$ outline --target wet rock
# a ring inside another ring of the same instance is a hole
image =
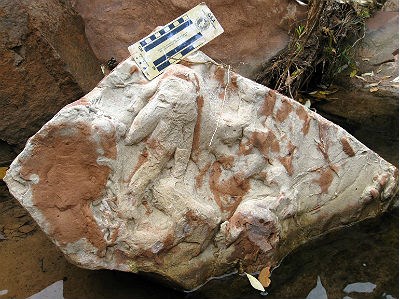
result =
[[[398,29],[399,15],[398,10],[390,12],[388,0],[386,10],[378,12],[367,22],[367,29],[365,37],[357,48],[357,52],[355,60],[358,70],[358,76],[350,78],[348,73],[343,74],[335,83],[335,87],[339,91],[333,95],[334,100],[319,102],[315,106],[322,115],[348,129],[355,136],[365,142],[367,146],[373,148],[381,155],[392,163],[398,165],[399,103],[399,83],[395,79],[399,76],[398,57]]]
[[[200,51],[189,57],[185,65],[171,65],[164,74],[151,81],[146,80],[131,57],[121,63],[93,90],[81,99],[65,107],[30,139],[22,153],[14,160],[5,178],[10,191],[30,213],[40,226],[71,260],[82,267],[93,269],[104,268],[124,271],[157,273],[187,289],[197,287],[210,278],[235,271],[238,266],[249,273],[276,266],[284,256],[304,242],[329,231],[379,214],[392,207],[398,186],[398,170],[362,144],[344,130],[294,101],[218,65]]]
[[[0,2],[0,103],[0,140],[12,145],[21,145],[60,109],[67,104],[74,101],[93,88],[102,77],[99,65],[85,37],[83,24],[80,18],[65,1],[57,0],[46,1],[42,0],[26,1],[5,0]]]
[[[306,9],[292,0],[269,0],[255,1],[209,0],[207,4],[225,30],[224,34],[218,37],[218,41],[213,41],[201,49],[210,56],[232,65],[241,75],[250,76],[254,73],[260,65],[272,57],[286,46],[289,40],[288,31],[295,21],[304,17]],[[87,36],[98,58],[105,64],[112,56],[121,61],[130,55],[126,48],[133,43],[149,34],[155,27],[166,24],[200,3],[194,0],[186,1],[177,0],[171,1],[135,1],[133,5],[132,1],[109,0],[72,0],[73,5],[85,21]]]

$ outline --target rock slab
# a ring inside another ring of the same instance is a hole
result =
[[[308,240],[327,232],[382,213],[396,203],[395,196],[398,189],[398,170],[339,127],[294,101],[231,71],[198,51],[187,58],[185,64],[172,65],[156,79],[148,82],[130,57],[121,63],[86,96],[64,108],[30,139],[22,153],[14,160],[5,178],[10,191],[31,214],[40,226],[71,261],[80,266],[92,269],[106,268],[124,271],[156,273],[187,289],[194,289],[211,278],[242,269],[249,273],[258,271],[267,266],[274,267],[291,251]]]

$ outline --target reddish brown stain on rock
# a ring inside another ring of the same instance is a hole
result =
[[[133,65],[130,69],[129,73],[132,75],[134,73],[138,71],[138,67],[135,65]]]
[[[379,180],[379,184],[381,188],[384,188],[389,180],[388,174],[384,174],[386,175],[381,176]]]
[[[272,90],[269,90],[264,99],[263,105],[262,105],[259,113],[262,115],[267,116],[269,116],[273,114],[274,106],[275,108],[276,98],[276,92]]]
[[[218,206],[222,209],[223,207],[221,199],[221,195],[219,191],[218,190],[219,179],[221,175],[222,171],[219,163],[215,161],[212,165],[209,181],[209,185],[210,189],[214,196],[214,198]]]
[[[197,117],[193,135],[192,150],[192,160],[195,162],[199,161],[198,160],[199,153],[200,149],[200,145],[201,125],[203,108],[204,104],[204,100],[203,96],[198,96],[196,101],[197,103]]]
[[[238,88],[238,81],[237,83],[238,76],[234,73],[233,72],[230,78],[230,82],[231,86],[234,90],[237,90]]]
[[[257,148],[264,157],[264,158],[268,158],[270,151],[275,152],[280,152],[280,147],[279,142],[273,132],[269,131],[268,133],[254,131],[250,138],[247,142],[239,144],[239,148],[238,155],[246,155],[250,154],[254,147]]]
[[[329,163],[330,163],[329,154],[328,156],[329,146],[328,132],[330,125],[326,122],[320,121],[318,125],[319,129],[319,136],[320,142],[316,144],[319,150],[322,154],[325,160]]]
[[[253,146],[250,141],[249,139],[247,142],[243,142],[241,141],[239,145],[238,155],[245,155],[243,156],[250,154],[253,148]]]
[[[180,73],[176,72],[171,73],[171,75],[175,77],[176,77],[188,82],[191,82],[188,76],[187,75],[187,74]]]
[[[309,131],[311,118],[305,108],[304,108],[300,106],[296,109],[296,113],[300,120],[304,121],[302,131],[304,135],[307,135]]]
[[[197,94],[200,90],[200,83],[197,75],[195,74],[194,73],[195,82],[196,90]]]
[[[148,148],[154,150],[161,147],[161,145],[159,141],[157,139],[153,138],[148,138],[150,139],[146,140],[146,144]]]
[[[234,156],[223,156],[225,157],[220,157],[218,160],[218,162],[220,162],[224,169],[228,169],[232,168],[234,161]]]
[[[376,188],[372,188],[370,191],[370,196],[371,194],[372,199],[377,199],[379,196],[379,192]]]
[[[203,181],[204,177],[211,165],[211,163],[207,163],[203,168],[201,168],[198,174],[195,179],[196,181],[196,187],[197,189],[202,187],[203,183]]]
[[[120,224],[113,232],[111,235],[111,243],[114,244],[115,244],[116,241],[119,234],[120,226]]]
[[[91,128],[84,123],[77,122],[65,129],[71,129],[70,134],[64,134],[61,126],[50,126],[40,133],[34,136],[31,141],[34,145],[32,154],[22,162],[21,177],[28,179],[33,174],[39,175],[39,182],[32,185],[32,200],[42,213],[49,224],[51,230],[49,234],[63,245],[85,238],[100,251],[105,248],[106,244],[103,235],[93,217],[90,206],[91,202],[101,197],[111,169],[107,166],[97,164],[97,144],[92,140]],[[115,140],[109,139],[99,131],[100,139],[108,139],[100,144],[108,146],[102,150],[107,154],[106,158],[115,159]]]
[[[356,156],[355,155],[355,153],[353,149],[349,143],[346,137],[342,137],[340,140],[342,145],[343,151],[350,157]]]
[[[220,83],[220,85],[224,86],[225,84],[225,69],[223,67],[219,66],[217,66],[215,70],[214,75],[215,79]]]
[[[222,211],[227,211],[231,212],[235,210],[245,194],[249,191],[250,187],[250,183],[248,179],[244,177],[239,173],[224,180],[220,181],[220,177],[222,173],[221,166],[220,162],[214,162],[212,166],[211,171],[209,182],[210,189],[214,196],[216,202]],[[224,197],[227,197],[227,201],[226,201]]]
[[[125,254],[124,252],[118,249],[115,249],[113,253],[114,258],[115,256],[115,262],[116,260],[117,264],[127,265],[129,261],[129,259]]]
[[[194,63],[188,60],[183,59],[179,61],[179,64],[187,67],[191,67],[191,66],[196,63]]]
[[[280,146],[278,141],[276,137],[271,130],[267,133],[263,132],[253,132],[250,140],[253,145],[265,156],[263,157],[268,157],[270,151],[274,152],[276,153],[280,151]]]
[[[284,167],[290,177],[291,176],[293,175],[293,163],[292,165],[293,155],[296,148],[291,142],[289,142],[288,147],[288,149],[289,153],[284,157],[279,158],[279,160]]]
[[[281,157],[279,159],[280,163],[282,164],[289,175],[290,176],[294,175],[293,174],[292,156],[288,155],[289,156]]]
[[[277,121],[282,122],[286,119],[292,110],[292,106],[287,99],[283,98],[282,99],[281,106],[277,112],[275,117]]]
[[[334,176],[334,172],[330,167],[319,171],[321,172],[320,173],[320,177],[316,180],[313,180],[320,186],[321,190],[321,193],[328,193],[328,190],[331,185],[333,181]]]
[[[258,177],[264,181],[267,179],[268,175],[266,172],[260,172],[258,175]]]

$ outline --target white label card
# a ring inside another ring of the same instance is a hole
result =
[[[127,48],[139,67],[145,75],[147,79],[151,80],[160,74],[170,65],[178,62],[185,57],[210,41],[225,31],[221,26],[205,3],[201,3],[181,16]]]

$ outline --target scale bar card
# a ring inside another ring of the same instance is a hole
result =
[[[136,63],[143,72],[147,79],[151,80],[160,74],[170,65],[178,62],[183,58],[201,47],[222,33],[223,29],[210,10],[203,2],[181,16],[166,25],[157,31],[152,33],[128,48]]]

